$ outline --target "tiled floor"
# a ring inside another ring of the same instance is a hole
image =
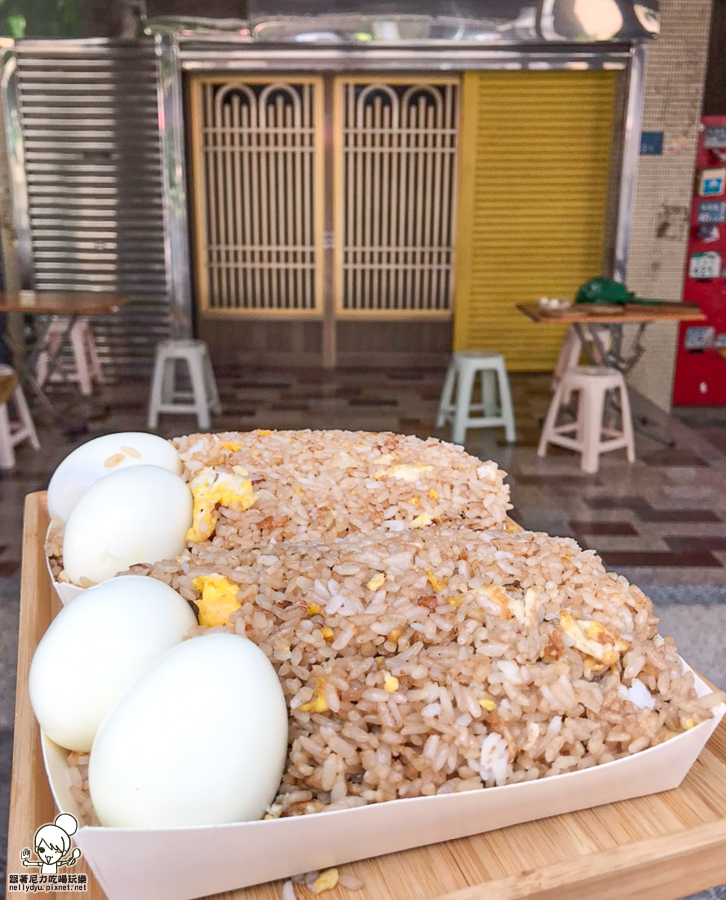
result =
[[[525,527],[574,537],[584,546],[598,550],[607,563],[643,587],[654,598],[665,631],[674,634],[688,660],[722,687],[726,687],[726,661],[722,648],[726,625],[726,415],[709,411],[683,413],[683,419],[665,417],[635,397],[636,419],[647,418],[646,427],[676,442],[667,448],[642,435],[638,436],[638,463],[628,466],[621,451],[605,457],[598,475],[583,476],[572,453],[555,451],[543,461],[535,456],[540,422],[549,400],[548,379],[543,376],[514,376],[513,389],[519,429],[517,445],[506,445],[500,432],[469,432],[466,448],[479,456],[496,460],[509,473],[515,517]],[[213,430],[299,427],[389,430],[444,436],[433,428],[442,371],[293,371],[249,369],[218,373],[225,413],[213,422]],[[70,439],[52,425],[40,423],[41,452],[20,448],[16,471],[0,475],[0,824],[0,869],[4,861],[7,784],[11,739],[22,503],[25,493],[45,487],[51,471],[76,443],[109,431],[143,429],[147,387],[143,381],[104,391],[110,414],[93,422],[87,434]],[[193,419],[165,417],[160,430],[166,437],[196,429]],[[701,900],[726,900],[726,887],[700,896]]]

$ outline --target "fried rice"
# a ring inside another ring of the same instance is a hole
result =
[[[652,602],[621,576],[607,572],[598,556],[568,539],[517,530],[508,521],[509,494],[497,465],[477,460],[451,444],[391,434],[259,431],[182,437],[175,440],[190,486],[241,485],[248,501],[206,503],[206,538],[192,542],[180,558],[129,570],[164,580],[198,608],[204,604],[199,585],[209,575],[230,587],[235,608],[222,628],[249,637],[265,652],[278,673],[289,708],[290,748],[282,784],[268,814],[274,818],[514,783],[585,769],[655,746],[709,718],[721,694],[697,698],[691,673],[684,671],[673,639],[659,637]],[[87,792],[86,759],[70,755],[73,790],[86,820],[94,821]],[[49,545],[60,568],[58,532]],[[197,627],[197,635],[220,629]]]
[[[719,695],[697,698],[691,673],[684,673],[673,639],[659,637],[651,600],[622,577],[606,571],[594,551],[582,551],[574,541],[530,532],[478,531],[459,525],[441,525],[390,536],[377,533],[324,542],[280,543],[242,552],[218,547],[202,561],[191,552],[182,559],[131,570],[163,579],[191,601],[201,602],[193,580],[211,573],[235,583],[241,607],[230,616],[228,629],[248,637],[264,650],[280,677],[290,712],[290,754],[280,791],[269,813],[276,817],[518,782],[590,767],[651,747],[709,718]]]
[[[504,484],[504,473],[494,462],[483,462],[456,446],[433,438],[423,440],[414,436],[386,433],[335,431],[259,431],[210,435],[193,434],[173,440],[184,466],[183,477],[189,481],[196,498],[196,485],[210,470],[217,475],[231,475],[236,471],[249,480],[253,499],[243,498],[250,506],[241,510],[239,504],[221,504],[213,510],[213,531],[208,540],[200,542],[205,553],[210,542],[214,547],[240,549],[283,540],[307,541],[382,530],[392,533],[454,519],[476,523],[478,527],[502,527],[509,507],[509,487]]]
[[[425,527],[435,522],[461,520],[481,528],[506,526],[510,495],[504,472],[493,462],[483,462],[457,446],[435,439],[388,433],[337,431],[260,431],[186,435],[172,440],[184,465],[182,476],[189,484],[195,498],[194,523],[189,547],[201,556],[219,549],[243,549],[277,541],[326,539],[381,530],[392,533]],[[55,580],[68,581],[62,564],[63,524],[52,522],[46,543],[46,551]],[[93,583],[85,579],[80,586],[87,587]]]

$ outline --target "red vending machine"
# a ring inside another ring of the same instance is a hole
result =
[[[684,297],[685,302],[698,303],[709,320],[704,323],[680,323],[673,400],[674,405],[690,406],[703,405],[726,405],[726,281],[724,277],[726,264],[726,116],[704,116],[700,130],[696,174],[692,206]]]

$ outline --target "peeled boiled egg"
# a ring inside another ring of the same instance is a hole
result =
[[[88,488],[102,477],[126,467],[138,465],[152,465],[164,468],[177,475],[182,473],[182,463],[173,445],[157,435],[140,432],[122,432],[99,437],[85,443],[69,454],[55,470],[48,487],[48,507],[51,518],[66,522],[72,509]]]
[[[99,725],[111,706],[149,663],[183,640],[197,621],[188,603],[169,586],[153,578],[140,576],[121,576],[85,591],[59,612],[37,646],[29,672],[29,698],[40,727],[50,738],[63,747],[77,751],[89,751]]]
[[[185,547],[185,538],[192,521],[193,499],[189,488],[180,477],[160,467],[144,465],[126,468],[100,479],[88,489],[73,508],[65,527],[63,546],[63,566],[71,582],[80,584],[83,578],[100,583],[137,563],[151,563],[178,556]]]
[[[145,828],[210,825],[260,819],[278,791],[287,752],[288,721],[286,704],[277,674],[262,650],[248,639],[232,634],[215,633],[194,638],[171,649],[143,674],[110,711],[97,732],[89,763],[89,789],[96,812],[104,826]]]

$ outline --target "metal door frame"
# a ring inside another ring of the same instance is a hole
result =
[[[269,46],[198,34],[188,38],[173,37],[179,48],[179,72],[206,72],[274,70],[281,73],[299,68],[302,60],[307,70],[327,75],[377,72],[381,77],[388,73],[462,73],[468,70],[622,70],[626,79],[620,147],[621,151],[619,171],[612,176],[618,179],[614,240],[613,276],[622,282],[626,278],[635,200],[645,93],[646,49],[642,43],[599,45],[566,45],[542,47],[523,44],[491,48],[466,43],[440,48],[434,46],[385,48],[375,47]],[[327,307],[323,322],[323,364],[335,366],[335,324]],[[334,224],[334,211],[326,202],[325,219],[325,242],[326,272],[330,273],[331,237]],[[325,161],[326,179],[333,171],[334,150],[332,127],[326,122],[325,139]],[[326,109],[330,101],[327,92],[332,92],[332,77],[325,77]],[[327,304],[333,296],[332,286],[326,283]],[[332,197],[332,191],[326,190],[326,197]]]
[[[159,89],[159,131],[163,157],[166,204],[166,267],[172,288],[170,299],[176,336],[192,336],[193,301],[189,277],[189,233],[186,213],[187,205],[184,114],[180,100],[184,72],[282,72],[305,71],[317,73],[432,71],[446,73],[468,70],[533,69],[625,69],[627,78],[625,111],[622,124],[622,160],[619,175],[614,272],[618,279],[625,280],[635,195],[645,84],[646,52],[642,43],[546,46],[508,44],[497,49],[471,43],[388,48],[378,47],[261,45],[218,35],[155,35],[160,66]],[[12,50],[6,55],[2,85],[8,123],[14,126],[6,130],[22,284],[32,286],[32,236],[23,219],[27,204],[27,188],[22,157],[22,134],[19,129]],[[24,50],[62,53],[102,52],[115,44],[113,40],[93,39],[85,40],[28,40],[21,42]],[[334,345],[324,354],[329,364],[334,355]]]

